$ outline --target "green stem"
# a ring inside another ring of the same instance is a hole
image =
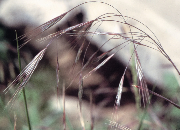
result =
[[[29,114],[28,110],[26,96],[25,89],[24,86],[22,90],[23,94],[24,100],[26,112],[26,115],[28,123],[29,130],[31,130],[31,125],[30,121]],[[18,57],[19,65],[19,70],[21,74],[21,65],[20,54],[18,41],[17,34],[16,30],[15,29],[16,34],[17,48]]]

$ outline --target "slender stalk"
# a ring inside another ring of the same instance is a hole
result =
[[[91,89],[90,91],[90,109],[91,123],[91,130],[95,129],[94,128],[94,122],[93,109],[93,94]]]
[[[62,85],[63,89],[62,93],[63,97],[63,130],[66,130],[66,117],[65,104],[65,84],[63,80],[63,87]]]
[[[25,89],[24,86],[22,90],[23,94],[24,100],[26,112],[26,115],[28,123],[29,130],[31,130],[31,125],[30,121],[29,114],[28,110],[26,96]],[[18,41],[17,34],[16,30],[15,29],[16,34],[17,48],[18,57],[19,65],[19,70],[21,74],[21,65],[20,54]]]
[[[85,126],[84,121],[82,114],[82,108],[81,110],[82,106],[81,108],[82,104],[82,100],[83,90],[83,81],[82,74],[80,74],[80,78],[79,89],[78,95],[79,99],[79,110],[80,122],[83,130],[85,130]]]
[[[135,64],[135,56],[136,55],[132,56],[132,58],[131,62],[132,60],[131,69],[132,76],[133,84],[137,84],[138,83],[137,78],[138,78],[137,75]],[[136,108],[139,110],[140,101],[140,97],[138,93],[138,89],[135,89],[134,87],[135,100],[136,104]],[[134,47],[132,45],[131,50],[132,53],[134,51]]]
[[[147,104],[144,110],[144,111],[143,115],[141,119],[137,130],[142,130],[143,121],[147,113],[147,110],[149,106],[149,104]],[[153,92],[156,87],[157,86],[153,86],[152,92]],[[153,94],[150,95],[150,101],[151,99],[153,95]]]
[[[16,130],[16,124],[17,118],[15,112],[14,114],[14,130]]]

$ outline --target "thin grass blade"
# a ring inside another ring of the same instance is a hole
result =
[[[17,122],[17,117],[15,113],[14,114],[14,130],[16,130]]]
[[[80,122],[83,130],[85,130],[85,125],[84,120],[82,114],[82,102],[83,88],[83,83],[82,74],[80,74],[79,88],[78,96],[79,100],[79,104],[78,107],[79,105],[79,110]]]
[[[82,101],[83,91],[83,84],[82,73],[80,76],[79,87],[78,96],[79,100],[79,104],[80,112],[81,112]]]
[[[57,94],[57,100],[58,108],[60,106],[59,101],[60,96],[59,89],[59,66],[58,55],[58,51],[57,53],[57,60],[56,73],[56,78],[57,86],[56,84]]]
[[[62,85],[63,89],[62,94],[63,98],[62,102],[63,106],[63,130],[66,130],[66,116],[65,103],[65,84],[63,80],[63,87]]]

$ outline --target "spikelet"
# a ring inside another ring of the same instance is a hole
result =
[[[138,57],[137,51],[135,49],[135,57],[136,71],[138,79],[138,83],[140,87],[141,88],[142,88],[146,91],[142,91],[142,90],[143,89],[139,89],[140,96],[141,95],[144,106],[145,107],[147,103],[150,103],[149,98],[149,92],[146,90],[148,89],[147,86],[144,76],[140,61]]]
[[[59,16],[58,16],[55,18],[43,24],[36,28],[31,31],[30,31],[23,35],[17,38],[20,40],[25,39],[24,42],[20,47],[21,48],[30,41],[38,35],[42,33],[46,30],[53,26],[54,25],[62,19],[67,13],[67,12],[63,14],[62,14]]]
[[[33,73],[40,61],[43,57],[46,51],[49,44],[45,47],[45,48],[38,53],[33,59],[21,72],[14,80],[3,92],[6,94],[9,90],[10,89],[14,86],[18,86],[18,87],[12,97],[8,103],[6,107],[10,105],[10,109],[11,108],[14,102],[18,96],[23,87],[25,87],[25,86],[29,80]]]

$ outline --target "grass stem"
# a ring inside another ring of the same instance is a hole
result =
[[[22,91],[23,93],[24,101],[26,113],[27,120],[28,124],[29,130],[31,130],[31,124],[28,110],[26,97],[25,88],[23,87]],[[21,65],[20,54],[18,41],[17,34],[16,30],[15,29],[16,35],[17,49],[18,56],[19,66],[19,70],[21,74]]]
[[[133,84],[137,84],[138,83],[137,78],[138,78],[137,75],[135,61],[135,56],[136,55],[132,56],[132,58],[131,62],[132,60],[131,64],[131,68],[132,78]],[[134,89],[135,98],[136,106],[136,107],[139,111],[140,107],[139,108],[140,105],[140,97],[138,91],[138,89]],[[134,51],[134,47],[132,45],[131,50],[132,53]]]

